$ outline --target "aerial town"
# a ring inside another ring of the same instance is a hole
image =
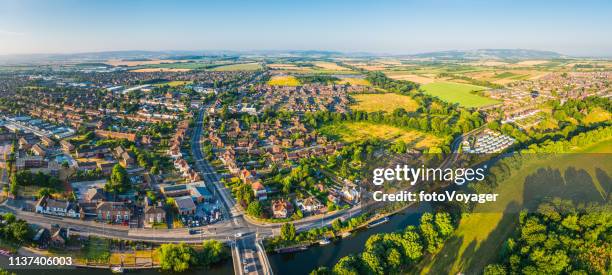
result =
[[[612,3],[593,0],[541,3],[537,1],[234,1],[0,0],[0,275],[31,274],[66,275],[70,274],[355,275],[413,274],[612,274],[612,37]]]
[[[610,101],[612,74],[608,71],[546,69],[538,79],[518,80],[501,85],[470,77],[438,75],[433,83],[461,92],[466,88],[478,88],[464,93],[465,99],[459,101],[437,94],[435,85],[416,82],[418,75],[407,70],[404,76],[396,73],[404,67],[396,66],[389,74],[365,63],[303,57],[296,64],[272,57],[244,56],[229,62],[222,56],[204,56],[205,63],[200,60],[189,62],[190,69],[181,70],[185,63],[170,60],[163,71],[152,65],[126,65],[65,63],[51,71],[36,69],[2,72],[0,137],[3,208],[28,223],[32,236],[27,242],[36,251],[80,250],[77,262],[81,266],[106,266],[112,268],[155,268],[164,260],[155,254],[161,242],[197,243],[207,239],[229,244],[228,252],[234,259],[234,270],[240,267],[243,273],[266,273],[272,269],[265,253],[294,253],[313,243],[323,246],[336,236],[350,238],[351,232],[363,226],[370,228],[386,222],[388,210],[368,206],[368,168],[371,161],[411,155],[413,160],[435,155],[446,156],[439,165],[452,166],[454,153],[473,155],[493,155],[510,152],[533,143],[535,139],[576,128],[597,129],[610,123],[611,109]],[[94,242],[115,252],[91,257]],[[135,250],[124,248],[126,241],[139,243]],[[300,239],[286,237],[288,230],[296,231]],[[148,251],[148,256],[134,256]]]

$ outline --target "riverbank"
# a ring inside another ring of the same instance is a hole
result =
[[[378,216],[379,219],[385,216],[389,216],[389,221],[374,227],[366,228],[367,223],[365,223],[358,229],[352,230],[350,236],[343,238],[334,238],[329,245],[310,245],[307,250],[290,253],[269,253],[268,256],[270,263],[275,274],[307,275],[314,269],[320,266],[325,266],[332,267],[341,258],[350,254],[358,253],[362,251],[365,243],[369,237],[376,234],[393,232],[404,228],[409,225],[418,225],[422,213],[429,212],[434,208],[428,203],[420,203],[422,204],[411,205],[384,215]],[[372,221],[377,220],[373,218],[367,221]]]

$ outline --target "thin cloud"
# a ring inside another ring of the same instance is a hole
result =
[[[7,30],[0,29],[0,36],[24,36],[25,34],[25,33],[9,31]]]

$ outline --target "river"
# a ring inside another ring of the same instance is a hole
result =
[[[268,254],[269,260],[275,274],[288,274],[297,275],[308,274],[314,269],[320,266],[326,266],[331,268],[339,259],[350,254],[356,254],[362,251],[365,243],[370,236],[379,233],[387,233],[402,230],[409,225],[418,225],[422,214],[431,210],[431,206],[425,203],[421,203],[416,206],[410,207],[390,217],[389,222],[380,225],[373,228],[365,229],[354,232],[351,236],[331,243],[325,246],[312,246],[307,250],[295,253],[277,254]]]

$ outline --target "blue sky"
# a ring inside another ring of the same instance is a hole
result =
[[[518,48],[550,50],[572,55],[612,56],[612,1],[525,1],[521,0],[509,1],[425,1],[337,1],[331,0],[241,1],[227,0],[223,1],[51,0],[0,0],[0,54],[31,53],[59,53],[122,50],[331,50],[354,52],[396,53],[413,53],[454,49],[498,48]]]

